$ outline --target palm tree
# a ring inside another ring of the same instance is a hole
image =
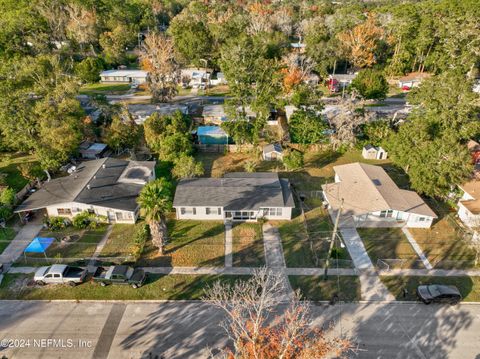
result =
[[[145,218],[149,225],[153,244],[159,249],[159,255],[163,255],[165,242],[167,236],[166,215],[172,208],[172,185],[164,178],[160,178],[148,183],[142,190],[137,200],[143,211],[145,216]]]

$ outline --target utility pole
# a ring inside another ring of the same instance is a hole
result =
[[[329,250],[327,256],[324,274],[324,280],[327,280],[328,276],[328,269],[330,261],[330,258],[334,243],[337,234],[339,221],[343,207],[344,201],[342,197],[339,210],[338,210],[331,239],[330,242]]]

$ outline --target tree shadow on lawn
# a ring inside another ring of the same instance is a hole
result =
[[[167,246],[167,253],[174,252],[197,241],[206,240],[217,237],[219,235],[224,233],[224,228],[225,228],[223,223],[219,223],[213,227],[201,232],[201,235],[191,238],[190,231],[200,225],[200,226],[206,222],[200,220],[198,224],[193,224],[189,226],[180,228],[182,229],[175,228],[175,235],[169,237],[169,243]],[[169,233],[172,231],[175,224],[175,222],[170,222],[168,226]],[[185,238],[189,238],[186,241],[181,241]],[[172,248],[168,245],[172,245]],[[179,242],[179,244],[176,243]]]
[[[248,241],[248,243],[237,243],[240,241],[234,239],[233,252],[233,267],[260,267],[265,266],[265,259],[263,239],[259,239],[252,241]],[[237,247],[242,246],[239,248]]]

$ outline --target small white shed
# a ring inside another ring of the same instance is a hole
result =
[[[382,160],[387,159],[388,154],[382,147],[378,146],[378,147],[367,144],[369,145],[364,146],[362,152],[362,154],[363,158],[367,159],[371,159]]]
[[[267,161],[282,160],[283,160],[283,150],[281,145],[279,144],[268,144],[263,148],[262,155],[263,159]]]

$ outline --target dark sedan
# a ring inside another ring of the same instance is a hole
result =
[[[440,303],[446,303],[454,305],[461,301],[462,297],[458,289],[454,286],[431,284],[433,285],[422,285],[417,288],[417,295],[425,304],[429,304],[433,302]]]

